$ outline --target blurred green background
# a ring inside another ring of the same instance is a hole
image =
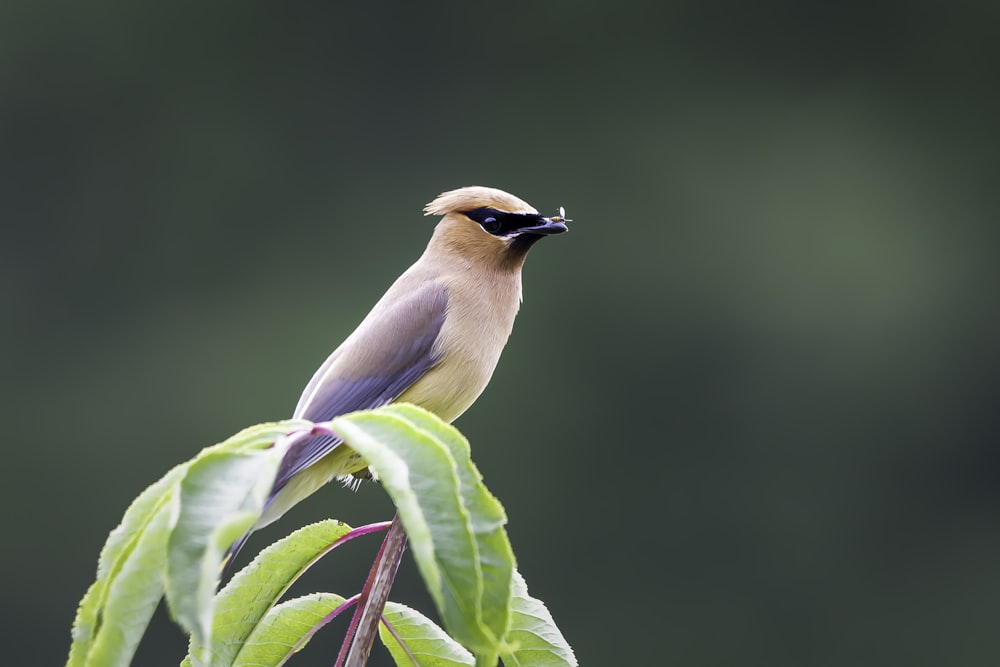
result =
[[[286,417],[315,368],[422,249],[433,227],[419,209],[440,191],[474,183],[508,189],[547,213],[566,206],[573,233],[540,242],[527,262],[522,313],[490,388],[459,422],[488,484],[508,508],[513,545],[533,593],[546,602],[584,665],[991,665],[1000,663],[1000,476],[997,143],[1000,4],[973,2],[575,2],[534,3],[3,3],[0,8],[0,263],[2,406],[5,436],[3,632],[9,664],[50,665],[65,660],[75,605],[94,575],[98,549],[130,500],[174,464],[249,424]],[[253,550],[306,522],[333,515],[353,524],[391,516],[383,491],[370,483],[355,494],[331,486],[250,543]],[[374,538],[320,564],[303,589],[353,593],[378,545]],[[160,615],[135,664],[176,665],[186,648],[181,633]],[[291,663],[332,664],[340,630],[330,628]],[[411,561],[393,597],[431,609]]]

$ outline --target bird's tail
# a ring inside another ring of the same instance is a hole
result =
[[[234,560],[240,551],[245,545],[253,531],[252,529],[242,535],[227,551],[221,565],[222,570],[221,574],[223,580],[230,574]]]

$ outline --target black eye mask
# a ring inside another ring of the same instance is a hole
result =
[[[480,224],[484,230],[493,235],[502,237],[515,234],[522,229],[535,227],[545,222],[545,218],[539,214],[525,213],[511,213],[488,207],[483,207],[463,212],[466,216]]]

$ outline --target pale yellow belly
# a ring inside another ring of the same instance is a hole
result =
[[[443,420],[450,423],[467,410],[484,389],[489,379],[489,375],[471,367],[467,364],[457,365],[444,363],[427,372],[424,376],[397,398],[395,402],[408,402],[419,406],[433,413]]]

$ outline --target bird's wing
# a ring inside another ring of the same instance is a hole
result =
[[[326,363],[306,389],[311,395],[303,398],[294,416],[317,422],[326,421],[353,411],[376,408],[394,400],[438,362],[434,344],[443,325],[448,301],[446,287],[429,281],[359,327],[359,331],[338,350],[331,363]],[[271,492],[272,497],[295,475],[318,461],[340,444],[340,439],[330,436],[313,436],[292,444],[283,458]]]

